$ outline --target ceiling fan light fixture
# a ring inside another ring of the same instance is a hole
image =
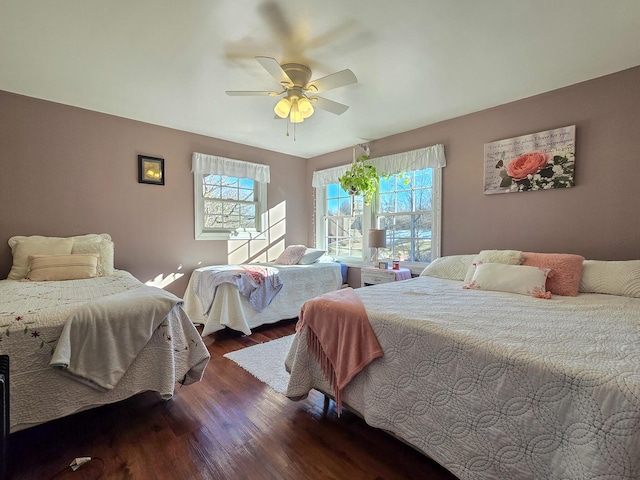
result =
[[[297,106],[300,113],[304,119],[308,118],[313,115],[314,109],[309,99],[303,96],[297,102]]]
[[[284,119],[288,117],[290,112],[292,108],[292,104],[288,97],[284,97],[275,105],[274,110],[275,114],[279,117]]]
[[[300,112],[298,106],[298,101],[296,101],[292,104],[290,114],[290,121],[293,123],[302,123],[304,120],[304,118]]]

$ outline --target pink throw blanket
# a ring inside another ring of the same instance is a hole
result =
[[[307,337],[308,346],[318,360],[324,375],[334,391],[338,417],[342,409],[342,391],[355,376],[370,363],[384,354],[370,324],[363,303],[351,287],[325,294],[308,301],[302,306],[296,330],[308,326]]]

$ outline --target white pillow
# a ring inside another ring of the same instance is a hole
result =
[[[457,280],[461,281],[465,279],[466,273],[472,265],[473,262],[476,257],[476,253],[471,255],[458,255],[446,256],[438,258],[433,261],[421,272],[420,276],[428,276],[446,279]]]
[[[113,246],[110,234],[90,234],[67,237],[50,237],[37,235],[29,236],[13,236],[8,241],[13,257],[13,266],[7,278],[14,280],[19,280],[26,277],[28,268],[28,255],[58,255],[76,253],[98,253],[102,256],[99,269],[107,274],[113,274]],[[74,245],[82,245],[79,247],[74,247]],[[92,245],[85,246],[88,242]],[[67,249],[69,243],[71,248]]]
[[[276,264],[293,265],[297,264],[303,256],[307,250],[306,246],[302,245],[291,245],[286,248],[278,257],[275,261]]]
[[[501,264],[499,263],[478,263],[475,268],[475,272],[470,283],[463,288],[483,290],[499,291],[534,296],[540,298],[550,298],[550,295],[546,296],[547,292],[545,287],[547,276],[551,270],[530,266]]]
[[[607,261],[585,260],[582,265],[582,275],[580,283],[579,291],[583,293],[597,293],[640,298],[640,260],[616,261]]]
[[[307,248],[303,256],[298,262],[298,264],[303,265],[313,264],[319,260],[326,252],[325,250]]]
[[[475,268],[474,264],[483,263],[496,263],[512,265],[520,265],[524,259],[523,251],[507,250],[482,250],[476,257],[467,271],[464,280],[464,284],[469,284],[475,272]]]
[[[108,241],[112,241],[111,235],[104,233],[102,234],[87,234],[75,236],[67,237],[54,237],[37,235],[27,236],[15,236],[11,237],[8,241],[9,246],[13,250],[17,244],[27,239],[32,240],[40,240],[44,241],[49,240],[57,240],[70,238],[75,241],[91,241],[95,242]]]
[[[26,278],[28,271],[29,256],[38,255],[62,255],[71,254],[73,243],[73,239],[69,238],[50,238],[35,236],[33,237],[24,237],[20,240],[14,241],[14,236],[9,240],[9,244],[12,248],[13,264],[11,269],[7,278],[11,280],[20,280]]]
[[[97,266],[97,276],[106,276],[113,275],[114,271],[114,243],[110,241],[102,241],[98,242],[92,241],[74,241],[71,254],[90,254],[94,253],[99,255],[99,258]]]

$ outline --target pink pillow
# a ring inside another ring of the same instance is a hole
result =
[[[582,272],[582,265],[585,257],[572,254],[552,254],[524,252],[524,260],[522,264],[523,265],[552,269],[547,278],[546,287],[553,294],[563,296],[577,296],[579,289]]]
[[[297,264],[306,253],[307,247],[303,245],[290,245],[283,251],[275,261],[276,264],[293,265]]]

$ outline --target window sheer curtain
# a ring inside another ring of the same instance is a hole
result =
[[[388,175],[397,173],[406,172],[428,168],[441,168],[447,165],[444,150],[444,145],[438,144],[432,146],[406,152],[380,157],[368,159],[367,162],[371,165],[376,167],[380,175]],[[313,172],[312,182],[312,186],[316,188],[339,182],[339,178],[347,172],[351,166],[350,164],[340,166]]]
[[[241,178],[248,178],[257,182],[270,183],[270,167],[267,165],[254,163],[194,152],[192,156],[192,173],[197,174],[206,174],[223,175]]]

